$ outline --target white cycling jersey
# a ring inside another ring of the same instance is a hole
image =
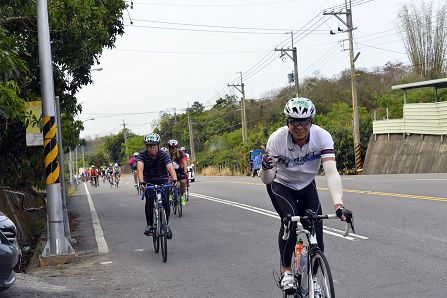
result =
[[[335,157],[334,145],[333,140],[329,132],[313,123],[310,128],[309,141],[301,148],[292,142],[292,138],[287,126],[282,127],[272,133],[267,142],[267,148],[274,156],[278,156],[277,171],[274,181],[282,184],[293,189],[300,190],[310,184],[320,169],[321,158],[328,157]]]

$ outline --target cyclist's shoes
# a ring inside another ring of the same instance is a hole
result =
[[[148,226],[145,228],[144,235],[149,236],[153,236],[155,233],[154,227]]]
[[[167,226],[167,239],[172,239],[172,232],[169,226]]]
[[[169,195],[169,201],[172,202],[173,200],[173,196],[171,195]]]
[[[288,293],[293,292],[296,288],[294,280],[294,276],[292,272],[288,271],[285,271],[282,275],[281,279],[280,280],[280,286],[282,290],[286,293]]]
[[[180,199],[182,207],[183,206],[185,206],[186,202],[186,201],[184,197],[183,195]]]
[[[314,295],[315,298],[322,298],[322,293],[318,277],[313,277],[312,280],[313,278]]]

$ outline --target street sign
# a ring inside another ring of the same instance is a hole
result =
[[[26,129],[26,142],[27,146],[43,146],[43,137],[41,129],[37,123],[29,123]],[[32,114],[40,121],[42,114],[42,102],[40,101],[33,101],[29,102],[25,102],[25,108],[27,111],[31,111]]]

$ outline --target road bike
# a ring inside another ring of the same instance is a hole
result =
[[[91,180],[90,182],[91,186],[96,188],[97,187],[99,186],[98,176],[91,176]]]
[[[173,188],[170,183],[160,185],[156,184],[147,184],[147,185],[142,194],[142,201],[146,197],[146,193],[151,190],[154,191],[155,195],[153,213],[153,225],[154,229],[153,238],[153,243],[155,252],[158,253],[160,248],[161,243],[162,258],[165,263],[167,260],[167,220],[166,213],[165,209],[163,205],[162,192],[166,193]]]
[[[184,195],[186,201],[189,201],[189,181],[187,178],[186,183],[186,187]]]
[[[294,278],[295,289],[283,293],[283,298],[290,297],[299,298],[303,297],[316,298],[334,298],[335,296],[333,281],[331,271],[326,257],[318,246],[316,237],[315,224],[321,220],[330,219],[339,219],[336,214],[320,215],[308,208],[305,216],[294,216],[288,215],[283,219],[284,229],[283,240],[288,240],[290,233],[291,222],[307,221],[309,225],[309,229],[301,229],[297,226],[296,230],[297,240],[297,245],[300,245],[300,251],[308,252],[297,256],[295,254],[297,248],[296,246],[292,257],[292,271]],[[354,233],[353,217],[351,218],[350,223],[346,223],[346,227],[344,236],[348,236],[350,227]],[[278,288],[280,284],[279,279],[275,278]]]
[[[115,185],[117,189],[120,181],[120,173],[116,173],[114,174],[115,176]]]
[[[170,205],[172,206],[172,210],[174,214],[177,214],[177,210],[178,212],[179,217],[182,217],[183,208],[180,197],[179,192],[179,188],[173,188],[171,192],[170,193]]]
[[[140,185],[140,181],[138,176],[137,174],[136,180],[136,182],[134,177],[135,184],[135,187],[137,191],[137,194],[140,195],[141,193],[141,189],[139,185]],[[131,173],[134,174],[134,172]]]

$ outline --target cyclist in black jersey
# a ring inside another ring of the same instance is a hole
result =
[[[154,184],[166,184],[169,180],[168,173],[169,173],[171,181],[174,187],[178,185],[177,176],[170,158],[166,152],[159,150],[160,136],[155,133],[150,133],[145,136],[144,140],[147,150],[140,152],[138,159],[138,176],[140,180],[140,185],[143,189],[147,183]],[[144,234],[148,236],[152,236],[154,232],[153,223],[153,207],[155,195],[154,191],[146,192],[145,212],[147,225],[145,229]],[[167,222],[169,224],[169,220],[170,210],[168,201],[166,197],[166,193],[162,192],[163,205],[166,212]],[[169,226],[167,228],[167,238],[172,239],[172,233]]]

